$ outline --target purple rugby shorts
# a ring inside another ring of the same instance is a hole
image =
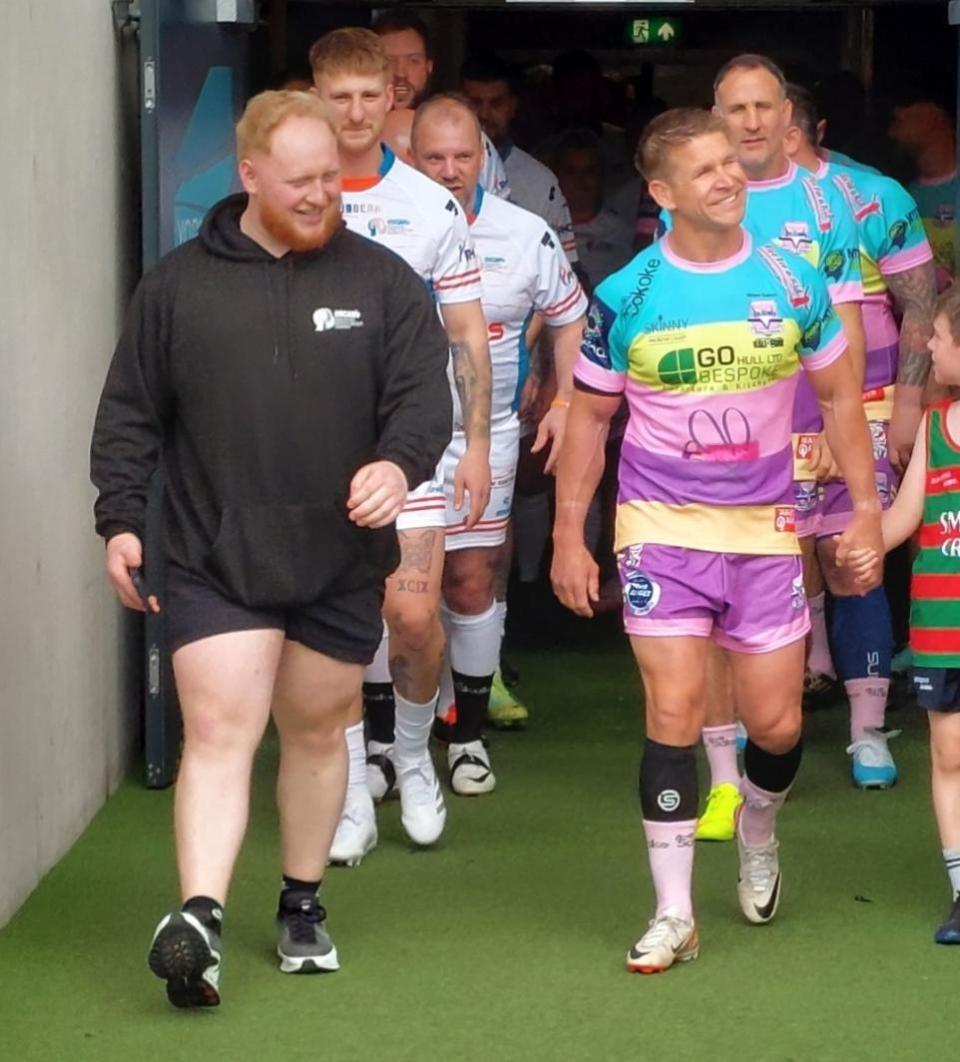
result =
[[[806,636],[810,628],[800,555],[749,555],[701,551],[682,547],[648,544],[629,546],[617,554],[622,589],[624,626],[628,635],[710,637],[723,648],[742,653],[771,652]]]

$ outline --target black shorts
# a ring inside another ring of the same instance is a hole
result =
[[[929,711],[955,712],[960,711],[960,668],[921,668],[912,668],[912,679],[918,705],[922,708]]]
[[[382,618],[383,587],[373,587],[335,592],[308,606],[293,608],[249,608],[226,597],[204,579],[175,566],[168,568],[166,591],[160,603],[165,620],[167,640],[171,654],[189,643],[218,634],[257,629],[278,629],[284,631],[287,638],[338,661],[367,665],[372,661],[383,634]]]

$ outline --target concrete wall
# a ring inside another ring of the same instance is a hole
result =
[[[18,0],[3,4],[3,32],[0,36],[0,175],[3,253],[0,257],[0,741],[0,926],[9,918],[43,876],[68,849],[119,782],[129,762],[137,712],[129,645],[135,628],[121,617],[103,574],[103,548],[91,529],[93,491],[88,478],[88,449],[93,413],[134,273],[136,238],[133,223],[138,170],[134,143],[136,94],[134,50],[114,32],[109,0]]]

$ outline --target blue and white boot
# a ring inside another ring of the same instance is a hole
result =
[[[888,747],[889,740],[900,735],[901,730],[882,730],[875,728],[865,728],[861,736],[845,750],[852,756],[852,779],[855,786],[861,789],[888,789],[897,783],[897,768]]]

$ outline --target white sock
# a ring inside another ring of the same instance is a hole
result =
[[[505,633],[505,623],[507,615],[507,610],[508,606],[506,600],[502,601],[496,601],[495,606],[500,623],[500,634],[502,639]]]
[[[502,623],[496,602],[483,614],[467,616],[446,610],[450,627],[448,651],[451,668],[464,676],[483,677],[492,675],[498,670],[502,629]]]
[[[387,626],[384,621],[382,638],[374,658],[365,670],[363,681],[367,683],[382,684],[391,683],[392,679],[389,669],[389,634]]]
[[[526,583],[535,582],[538,577],[550,532],[550,504],[547,494],[543,493],[526,497],[518,494],[514,497],[512,517],[514,522],[515,550],[520,581]]]
[[[348,755],[347,800],[352,795],[356,796],[361,795],[368,797],[366,774],[366,749],[364,737],[364,726],[362,721],[345,729],[345,733]]]
[[[943,855],[950,883],[953,897],[960,895],[960,849],[943,849]]]
[[[429,756],[428,745],[436,709],[437,693],[424,704],[413,703],[395,693],[396,705],[394,758],[398,773],[406,766],[420,762],[425,756]]]

